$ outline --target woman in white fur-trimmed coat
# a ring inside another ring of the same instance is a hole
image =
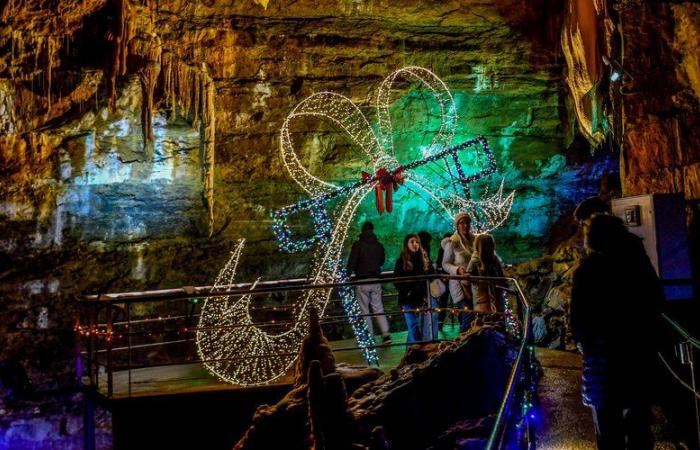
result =
[[[450,237],[444,239],[441,243],[444,253],[442,264],[444,271],[451,275],[466,275],[468,265],[472,257],[473,250],[474,236],[471,232],[471,218],[467,213],[461,212],[454,216],[455,233]],[[471,310],[473,301],[472,296],[471,287],[468,281],[450,280],[449,285],[450,294],[455,307],[460,308],[468,307]],[[473,318],[472,313],[459,313],[460,331],[466,331],[469,327]]]

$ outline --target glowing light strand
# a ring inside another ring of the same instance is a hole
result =
[[[379,122],[379,138],[356,105],[348,98],[332,92],[319,92],[300,102],[287,116],[280,131],[280,148],[282,159],[291,177],[312,197],[280,209],[272,214],[274,232],[283,251],[292,252],[315,250],[310,277],[313,285],[347,280],[341,266],[341,252],[357,207],[378,181],[376,175],[347,186],[339,186],[317,178],[308,171],[296,153],[290,130],[291,123],[297,118],[314,117],[329,121],[344,131],[369,160],[376,170],[384,169],[392,173],[407,171],[407,181],[414,183],[440,204],[449,217],[461,210],[470,210],[474,215],[475,230],[487,231],[505,221],[512,204],[513,193],[503,198],[503,185],[491,199],[472,201],[468,184],[494,173],[496,169],[495,159],[485,138],[480,137],[447,149],[455,133],[457,116],[454,100],[446,85],[429,70],[417,67],[407,67],[390,74],[380,87],[377,103]],[[254,325],[250,315],[250,294],[239,298],[221,297],[208,300],[201,311],[200,328],[210,324],[219,325],[219,330],[198,332],[197,339],[200,356],[208,369],[224,380],[241,385],[264,384],[279,378],[290,368],[305,334],[309,305],[317,308],[322,318],[331,295],[330,289],[308,291],[300,302],[294,304],[292,326],[276,334],[262,331]],[[429,89],[441,107],[441,126],[424,154],[424,158],[402,165],[395,160],[392,138],[393,134],[389,112],[392,85],[399,76],[416,80]],[[340,297],[359,345],[369,363],[378,363],[374,341],[361,314],[352,289],[340,289]],[[448,190],[420,177],[413,169],[442,160],[450,176],[450,158],[458,176],[451,183],[461,189],[460,194],[447,194]],[[309,211],[315,228],[313,236],[295,240],[287,221],[291,215]],[[467,176],[456,153],[473,147],[479,160],[480,152],[486,153],[487,166],[475,174]],[[233,280],[237,263],[243,246],[241,242],[217,279],[216,287]],[[232,361],[240,357],[250,359],[250,364]],[[478,228],[482,216],[485,222]]]
[[[289,132],[291,118],[303,115],[324,117],[344,129],[374,164],[375,171],[389,167],[391,175],[400,174],[444,158],[446,167],[450,173],[446,157],[450,155],[459,176],[455,183],[459,183],[465,197],[454,196],[447,200],[454,211],[451,215],[449,210],[434,191],[427,187],[428,181],[417,182],[417,186],[438,202],[450,217],[459,210],[469,209],[475,217],[478,209],[489,212],[494,209],[506,214],[481,214],[489,219],[486,231],[503,223],[512,204],[513,194],[503,199],[502,187],[495,196],[485,201],[473,202],[470,198],[469,183],[488,176],[496,170],[495,158],[485,138],[481,137],[442,151],[437,150],[447,146],[455,134],[456,118],[454,100],[446,85],[436,76],[426,69],[408,66],[389,75],[380,86],[377,102],[379,126],[379,142],[366,120],[350,100],[337,94],[324,92],[312,95],[292,111],[283,126],[281,148],[283,160],[294,179],[308,192],[317,196],[286,207],[272,213],[273,227],[281,249],[287,252],[305,251],[328,240],[331,221],[326,209],[330,200],[366,186],[373,186],[379,182],[377,175],[344,187],[338,186],[333,190],[323,181],[311,175],[299,162]],[[389,111],[391,90],[394,82],[400,75],[415,78],[430,89],[440,105],[441,126],[430,145],[423,154],[428,156],[401,166],[394,158],[393,133]],[[456,153],[478,143],[487,156],[487,166],[478,173],[467,176]],[[295,240],[287,223],[288,217],[308,210],[313,220],[315,235]],[[348,223],[338,219],[334,230],[347,234]],[[353,303],[349,298],[352,294],[346,291],[342,301],[347,308]],[[359,346],[366,347],[374,342],[366,341],[356,332]],[[348,312],[353,329],[364,329],[364,324],[354,324],[352,314]],[[355,118],[350,125],[344,121],[351,117]],[[477,226],[476,231],[483,231]],[[386,151],[382,156],[381,149]]]
[[[244,295],[240,297],[224,296],[208,298],[202,305],[196,338],[198,353],[208,370],[224,381],[241,385],[253,385],[270,382],[284,375],[285,371],[280,371],[280,367],[287,368],[294,362],[300,341],[305,335],[305,324],[297,324],[288,331],[274,335],[260,329],[254,325],[249,310],[252,295]],[[245,240],[239,240],[229,260],[219,274],[214,284],[214,290],[224,291],[234,282],[237,266],[245,244]]]

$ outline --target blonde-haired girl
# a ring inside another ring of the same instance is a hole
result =
[[[480,234],[475,237],[473,251],[471,259],[467,267],[467,273],[473,276],[496,277],[503,277],[502,265],[500,259],[496,254],[495,249],[495,242],[492,236],[488,234]],[[502,310],[501,299],[502,297],[496,288],[499,283],[490,281],[476,281],[472,281],[473,291],[473,309],[477,312],[495,312]]]

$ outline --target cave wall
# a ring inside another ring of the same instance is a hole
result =
[[[564,152],[573,136],[562,94],[562,60],[557,54],[558,24],[556,13],[539,20],[532,6],[519,11],[512,1],[463,0],[446,2],[416,0],[390,4],[382,1],[166,2],[59,2],[61,11],[45,10],[43,23],[28,12],[32,2],[9,2],[2,14],[14,32],[0,36],[0,125],[4,131],[0,155],[0,271],[2,306],[0,358],[21,357],[35,383],[53,385],[69,381],[76,293],[211,284],[238,237],[249,239],[239,279],[305,275],[309,255],[280,255],[271,231],[269,211],[305,197],[287,175],[278,156],[278,131],[287,113],[306,96],[326,89],[344,94],[359,105],[372,124],[377,120],[372,107],[379,83],[389,72],[406,65],[427,66],[445,81],[456,98],[459,120],[456,142],[481,134],[488,138],[498,160],[498,173],[487,181],[492,192],[504,178],[506,191],[517,190],[511,218],[496,233],[502,256],[509,262],[536,256],[544,250],[550,226],[560,214],[597,190],[596,179],[617,164],[603,154],[600,158],[574,158]],[[160,52],[172,55],[185,73],[201,74],[202,66],[215,85],[215,160],[213,166],[201,149],[204,133],[193,125],[192,109],[182,105],[190,90],[163,86],[165,66],[159,67],[159,81],[154,90],[153,142],[144,146],[141,124],[143,70],[154,69],[143,48],[120,50],[140,54],[133,72],[128,69],[134,58],[115,69],[113,56],[128,36],[145,45],[160,41]],[[378,217],[370,198],[360,207],[352,234],[364,219],[375,220],[380,238],[387,243],[390,269],[404,234],[424,229],[439,234],[451,227],[405,189],[398,192],[396,211]],[[365,166],[356,151],[338,131],[313,124],[299,136],[299,146],[318,174],[338,182],[356,181]],[[408,158],[429,142],[436,131],[421,94],[404,87],[392,109],[395,126],[394,140]],[[206,173],[214,167],[213,200],[208,199]],[[172,102],[178,103],[179,117],[171,117]],[[111,79],[114,83],[115,103],[110,107]],[[49,315],[48,326],[38,326],[44,313]],[[530,23],[537,23],[539,32],[532,34]],[[126,3],[130,13],[119,15]]]
[[[624,192],[629,195],[657,192],[682,192],[687,200],[696,201],[700,198],[700,138],[698,112],[700,93],[700,5],[685,3],[671,5],[649,5],[642,3],[622,10],[620,14],[624,43],[625,66],[630,75],[622,86],[624,103],[625,131],[621,164]]]
[[[700,267],[700,5],[684,2],[676,4],[660,4],[634,3],[620,10],[620,23],[623,36],[624,66],[629,75],[624,77],[622,92],[625,131],[621,148],[620,170],[624,195],[672,192],[684,194],[687,204],[687,218],[691,259],[696,287]]]

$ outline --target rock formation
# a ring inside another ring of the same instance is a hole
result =
[[[324,374],[318,361],[310,362],[305,384],[298,385],[277,405],[260,407],[253,418],[251,426],[235,449],[270,448],[281,445],[287,448],[372,448],[412,449],[437,448],[454,448],[457,442],[471,441],[471,445],[483,446],[501,399],[516,352],[515,346],[495,327],[486,326],[473,331],[454,342],[431,346],[429,352],[419,351],[426,359],[419,363],[404,363],[390,373],[358,386],[347,399],[344,380],[347,376],[336,373]]]

